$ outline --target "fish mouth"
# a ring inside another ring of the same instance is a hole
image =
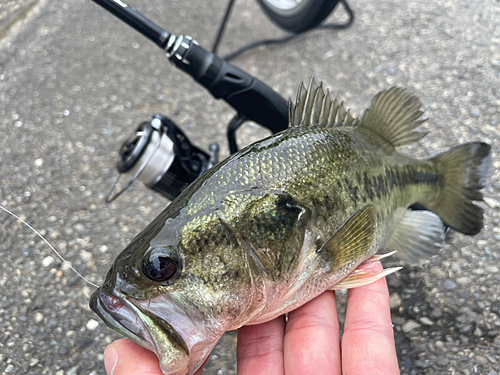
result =
[[[107,326],[149,350],[159,354],[158,341],[158,331],[167,335],[167,340],[173,344],[174,348],[182,352],[180,356],[189,358],[189,350],[187,344],[180,334],[176,332],[168,322],[157,316],[151,316],[126,298],[109,295],[98,289],[93,294],[90,301],[90,308],[105,322]]]

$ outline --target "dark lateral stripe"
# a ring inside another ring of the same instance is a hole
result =
[[[424,173],[420,172],[416,172],[414,175],[414,182],[417,183],[436,185],[437,185],[439,181],[439,176],[436,174]]]
[[[410,185],[415,184],[437,185],[442,184],[442,176],[432,173],[417,171],[408,166],[404,168],[385,168],[385,174],[375,175],[369,175],[369,173],[365,171],[362,175],[358,174],[357,178],[359,184],[365,191],[369,199],[380,198],[386,197],[395,188],[403,188]]]

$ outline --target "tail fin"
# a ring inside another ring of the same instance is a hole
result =
[[[484,186],[490,174],[492,159],[491,161],[490,145],[480,142],[472,142],[455,147],[443,153],[432,159],[440,171],[444,171],[444,187],[434,201],[428,203],[427,207],[438,215],[449,226],[465,234],[472,235],[479,233],[483,226],[483,210],[472,202],[481,201],[483,196],[480,191]]]

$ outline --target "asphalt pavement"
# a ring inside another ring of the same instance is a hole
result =
[[[207,149],[211,142],[220,142],[223,157],[228,155],[224,129],[235,112],[226,104],[213,99],[207,92],[169,64],[163,52],[152,43],[90,1],[24,0],[1,2],[0,8],[0,204],[29,222],[53,243],[78,271],[99,285],[115,257],[169,202],[139,183],[113,203],[102,202],[116,172],[114,167],[119,146],[139,123],[159,112],[172,117],[196,145]],[[451,232],[444,250],[425,267],[406,267],[389,278],[394,327],[402,374],[500,374],[500,109],[500,2],[496,0],[408,0],[348,0],[356,15],[355,25],[344,31],[316,30],[287,44],[255,49],[235,59],[234,64],[262,80],[285,97],[294,96],[298,84],[314,75],[340,96],[356,115],[361,113],[375,93],[396,84],[421,97],[428,120],[423,126],[430,134],[404,152],[419,158],[430,157],[462,142],[483,141],[492,144],[493,170],[485,192],[485,229],[474,238]],[[5,374],[104,375],[103,350],[107,344],[118,338],[87,306],[93,289],[68,269],[34,233],[5,213],[0,212],[0,371]],[[143,0],[129,3],[172,33],[191,35],[209,49],[212,44],[227,2],[155,0]],[[220,52],[225,54],[254,40],[286,35],[267,19],[254,0],[237,0]],[[236,333],[227,333],[209,358],[204,374],[236,374]],[[247,125],[239,134],[240,144],[250,143],[268,134],[255,125]],[[345,12],[339,6],[327,21],[345,21]],[[338,294],[341,311],[345,305],[345,293]]]

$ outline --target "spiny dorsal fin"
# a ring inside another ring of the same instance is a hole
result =
[[[427,120],[423,119],[419,119],[423,112],[419,110],[421,103],[419,99],[401,88],[395,87],[391,87],[390,89],[379,92],[374,98],[368,109],[366,109],[360,119],[360,126],[369,129],[381,137],[391,145],[397,147],[413,143],[417,141],[427,134],[426,132],[422,133],[411,131]]]
[[[343,102],[339,103],[336,97],[332,98],[328,90],[324,91],[322,81],[318,87],[313,77],[307,90],[302,82],[299,87],[295,105],[289,100],[289,127],[298,126],[318,126],[322,127],[339,126],[352,126],[355,120],[348,111],[344,108]]]

